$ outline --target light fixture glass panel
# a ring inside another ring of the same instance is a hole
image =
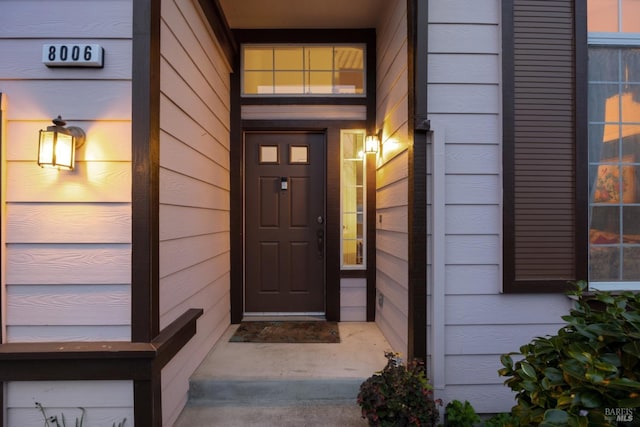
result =
[[[275,71],[275,82],[274,93],[279,94],[303,94],[303,71]]]
[[[38,164],[42,166],[51,165],[53,164],[54,148],[54,137],[55,133],[53,131],[49,131],[41,130],[40,133],[39,151],[38,160]]]
[[[75,150],[75,140],[71,135],[67,135],[59,132],[55,148],[56,154],[56,166],[70,169],[73,167]]]
[[[274,70],[302,70],[304,66],[303,55],[303,47],[277,47],[274,51]]]

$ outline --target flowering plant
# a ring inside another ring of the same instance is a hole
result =
[[[370,426],[437,426],[439,415],[437,405],[442,405],[441,400],[434,400],[432,389],[426,377],[424,365],[415,360],[403,364],[397,353],[385,352],[387,364],[383,370],[373,375],[362,383],[358,397],[358,403],[362,409],[362,417],[367,419]]]

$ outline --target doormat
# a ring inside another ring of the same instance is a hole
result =
[[[250,321],[248,322],[242,322],[234,334],[229,341],[234,342],[265,343],[340,343],[338,326],[337,322],[315,321]]]

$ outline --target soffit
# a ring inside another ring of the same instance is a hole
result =
[[[347,28],[376,28],[382,9],[387,0],[219,0],[230,27],[234,29],[254,29]]]

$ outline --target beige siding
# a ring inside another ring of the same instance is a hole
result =
[[[408,237],[407,220],[408,198],[408,91],[406,5],[406,1],[396,0],[388,2],[377,30],[377,126],[383,130],[383,147],[378,156],[376,186],[377,198],[376,216],[377,220],[376,240],[377,286],[376,321],[395,351],[407,352],[408,320]]]
[[[0,69],[0,91],[6,104],[6,122],[3,163],[5,193],[2,202],[6,231],[3,235],[3,287],[5,342],[130,340],[131,280],[131,68],[132,1],[107,0],[87,2],[43,1],[3,1],[0,16],[0,49],[3,53]],[[90,424],[110,424],[119,417],[131,420],[133,411],[132,386],[128,381],[110,382],[54,383],[31,382],[7,384],[8,426],[34,425],[39,416],[33,401],[58,408],[87,407]],[[77,155],[76,169],[72,171],[40,169],[36,163],[38,130],[50,125],[51,119],[60,114],[71,125],[83,127],[88,139]],[[44,43],[89,42],[105,47],[105,68],[47,68],[40,60]],[[46,20],[34,19],[34,15],[47,16]]]
[[[501,295],[502,224],[501,165],[500,7],[500,0],[436,0],[429,2],[429,64],[428,109],[434,134],[444,135],[442,176],[429,175],[429,189],[442,187],[444,194],[442,210],[430,205],[430,212],[440,212],[444,217],[440,222],[430,217],[430,227],[435,222],[444,225],[443,241],[434,242],[436,248],[443,248],[443,281],[430,284],[443,295],[443,307],[429,306],[428,312],[441,314],[440,323],[430,325],[429,349],[437,383],[437,394],[447,402],[454,399],[470,401],[479,412],[488,413],[508,411],[513,404],[513,395],[497,374],[500,354],[514,351],[534,337],[556,332],[569,307],[569,300],[559,295]]]
[[[197,0],[162,0],[161,66],[160,203],[160,305],[161,327],[166,326],[189,308],[203,308],[205,314],[199,319],[197,334],[177,356],[162,370],[163,401],[163,425],[172,425],[186,402],[189,377],[230,323],[230,250],[229,99],[229,69],[213,35],[199,9]]]

